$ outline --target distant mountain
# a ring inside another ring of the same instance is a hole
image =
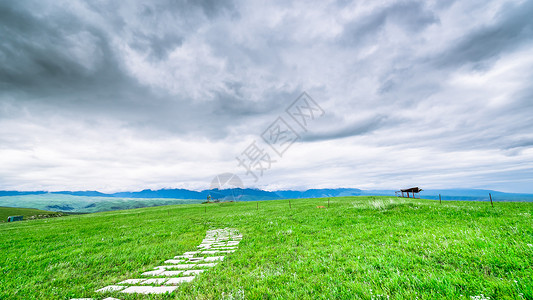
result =
[[[3,196],[11,196],[28,195],[32,195],[45,194],[48,192],[42,191],[0,191],[0,197]]]
[[[257,189],[247,189],[235,188],[233,189],[221,189],[223,190],[215,189],[201,191],[205,196],[209,195],[213,198],[211,199],[228,200],[246,201],[263,200],[268,200],[281,199],[275,192],[271,192]]]
[[[95,191],[61,191],[57,192],[51,192],[51,194],[63,194],[77,196],[99,197],[110,197],[108,196],[110,195]]]
[[[34,195],[50,194],[93,197],[123,198],[166,199],[181,199],[204,200],[210,195],[212,199],[216,199],[225,201],[232,200],[243,201],[266,200],[300,198],[315,198],[349,196],[364,196],[368,195],[385,196],[395,196],[395,190],[362,190],[354,188],[312,189],[301,191],[291,190],[269,191],[247,188],[244,189],[238,188],[232,189],[214,189],[199,191],[195,191],[184,189],[165,189],[155,190],[147,189],[135,192],[120,192],[108,194],[95,191],[60,191],[56,192],[36,191],[0,191],[0,196],[11,196]],[[533,194],[508,193],[490,190],[474,189],[438,189],[433,190],[424,190],[420,193],[420,197],[428,199],[439,199],[439,193],[443,200],[465,200],[480,201],[489,200],[489,192],[495,201],[533,201]]]
[[[275,192],[279,197],[284,199],[307,198],[316,198],[329,197],[352,196],[357,196],[362,194],[362,191],[360,189],[350,188],[339,188],[337,189],[312,189],[304,191],[295,191],[291,190],[283,191],[277,191]]]
[[[137,198],[164,198],[187,199],[206,199],[207,195],[201,192],[193,191],[185,189],[164,189],[156,190],[146,189],[139,192],[120,192],[112,194],[106,195],[109,197]]]
[[[421,192],[421,197],[428,199],[439,199],[439,193],[442,200],[457,200],[476,201],[489,200],[489,193],[491,194],[493,201],[533,201],[533,194],[517,193],[508,193],[491,190],[473,189],[442,189],[438,190],[426,190]]]

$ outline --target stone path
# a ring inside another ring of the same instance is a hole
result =
[[[199,246],[197,250],[184,253],[171,259],[166,260],[164,265],[155,267],[154,269],[140,274],[142,278],[128,279],[122,281],[114,285],[110,285],[97,290],[96,292],[115,292],[126,293],[157,294],[170,293],[177,289],[179,284],[192,281],[197,276],[209,269],[215,266],[225,258],[224,254],[235,252],[242,237],[235,228],[225,228],[207,231],[206,236]],[[92,298],[78,298],[70,300],[92,300]],[[109,297],[103,300],[120,300],[118,299]]]

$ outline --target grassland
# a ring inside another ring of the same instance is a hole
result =
[[[38,210],[39,209],[24,208],[2,207],[0,207],[0,222],[7,222],[7,218],[10,216],[23,216],[25,220],[32,218],[45,218],[48,216],[58,216],[57,212]]]
[[[200,203],[205,200],[189,199],[150,198],[135,198],[103,197],[78,196],[58,194],[40,194],[36,195],[4,196],[0,198],[0,206],[11,207],[27,207],[44,210],[83,213],[90,213],[106,211],[120,210],[168,205]]]
[[[238,228],[244,236],[238,251],[228,256],[226,260],[191,283],[183,284],[174,294],[153,296],[119,295],[121,299],[465,299],[482,295],[491,299],[533,299],[533,203],[497,203],[493,209],[487,202],[444,202],[384,197],[331,197],[329,209],[327,199],[307,199],[291,200],[291,210],[288,200],[213,204],[206,205],[196,204],[137,209],[32,221],[0,224],[0,299],[68,299],[76,297],[106,298],[93,291],[125,279],[139,277],[140,273],[161,264],[167,258],[195,249],[204,236],[207,229],[230,227]]]

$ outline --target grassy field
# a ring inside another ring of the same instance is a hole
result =
[[[206,200],[188,199],[152,198],[135,198],[103,197],[78,196],[58,194],[40,194],[36,195],[4,196],[0,198],[0,206],[11,207],[29,207],[44,210],[83,213],[90,213],[106,211],[121,210],[148,207],[170,205],[200,203]]]
[[[20,216],[20,215],[24,217],[24,220],[26,220],[33,217],[34,218],[43,218],[49,215],[54,216],[58,214],[56,212],[39,210],[37,209],[26,208],[0,207],[0,223],[5,222],[7,222],[7,218],[10,216]],[[41,215],[41,217],[38,216]]]
[[[239,229],[244,236],[238,251],[229,255],[226,260],[170,295],[143,296],[118,294],[121,299],[484,299],[533,299],[533,203],[496,203],[494,209],[487,202],[444,202],[384,197],[331,197],[329,209],[327,199],[307,199],[291,200],[291,210],[288,200],[213,204],[194,204],[137,209],[32,221],[0,224],[0,299],[64,299],[87,297],[103,299],[95,290],[125,279],[139,277],[140,273],[161,264],[167,258],[196,249],[208,229],[231,227]]]

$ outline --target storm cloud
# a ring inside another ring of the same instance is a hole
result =
[[[378,2],[348,1],[285,2],[235,1],[33,1],[0,2],[0,189],[37,190],[86,190],[117,191],[167,187],[206,189],[216,174],[237,173],[247,186],[269,189],[322,187],[395,188],[416,185],[426,188],[461,187],[501,189],[505,191],[532,192],[533,154],[533,55],[533,3],[529,1],[393,1]],[[280,157],[261,136],[281,116],[299,137]],[[286,110],[305,90],[325,112],[303,128],[290,118]],[[236,160],[254,141],[274,159],[257,181]]]

